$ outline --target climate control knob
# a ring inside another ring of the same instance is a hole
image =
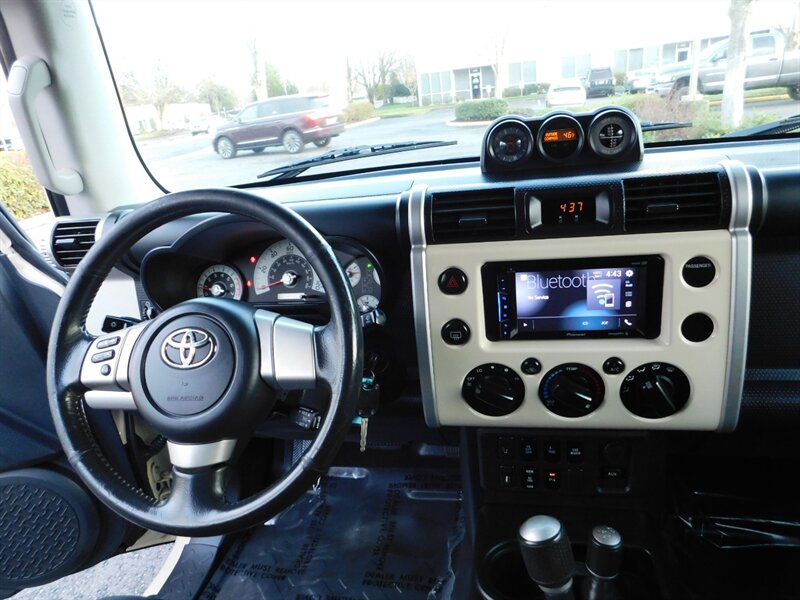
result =
[[[547,409],[560,416],[574,418],[588,415],[599,407],[603,400],[605,393],[605,388],[602,377],[589,366],[578,363],[566,363],[558,366],[550,370],[543,378],[539,388],[539,397]]]
[[[522,403],[525,393],[525,387],[519,375],[513,370],[505,365],[494,363],[481,365],[471,370],[466,376],[462,384],[462,396],[469,406],[479,413],[490,416],[504,416],[516,410]]]
[[[640,366],[629,373],[624,379],[620,388],[620,396],[624,405],[629,411],[638,416],[649,419],[655,419],[667,417],[680,411],[688,401],[690,394],[690,384],[685,374],[677,367],[668,363],[658,362],[652,362]]]

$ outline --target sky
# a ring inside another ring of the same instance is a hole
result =
[[[93,5],[115,73],[134,72],[144,83],[151,79],[157,63],[174,79],[188,89],[207,78],[232,86],[241,96],[247,93],[253,68],[248,44],[255,39],[261,62],[272,62],[304,92],[324,84],[333,94],[344,94],[345,59],[355,61],[380,49],[415,58],[419,70],[450,68],[493,54],[498,39],[504,39],[508,57],[600,52],[678,40],[725,35],[729,29],[727,14],[729,0],[562,0],[558,1],[514,0],[403,0],[293,1],[261,0],[93,0]],[[790,23],[800,4],[796,0],[757,0],[750,21],[751,30]]]

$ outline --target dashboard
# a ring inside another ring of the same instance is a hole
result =
[[[730,431],[744,415],[773,419],[800,405],[796,392],[796,356],[800,355],[800,326],[796,317],[797,279],[786,275],[800,270],[797,139],[649,148],[640,161],[598,162],[489,170],[470,165],[429,166],[372,173],[258,189],[256,193],[290,205],[329,240],[349,278],[365,324],[366,353],[372,364],[393,364],[397,376],[382,385],[382,402],[404,397],[419,405],[429,427]],[[141,317],[197,296],[230,297],[320,323],[326,319],[325,291],[304,257],[276,232],[231,215],[207,214],[178,220],[153,232],[135,246],[122,275],[135,283]],[[114,307],[106,305],[92,311],[115,315]],[[125,215],[107,217],[103,230]],[[534,151],[525,160],[546,161]]]

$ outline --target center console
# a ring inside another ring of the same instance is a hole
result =
[[[748,174],[739,163],[727,163],[699,173],[639,172],[589,177],[489,184],[480,189],[448,190],[414,187],[409,200],[415,315],[424,409],[428,424],[478,427],[643,430],[732,430],[739,414],[749,302],[750,260]]]

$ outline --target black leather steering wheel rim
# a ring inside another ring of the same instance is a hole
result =
[[[90,490],[108,507],[139,526],[177,535],[214,535],[231,532],[262,523],[292,504],[326,472],[350,429],[360,389],[363,361],[361,325],[348,280],[331,247],[313,227],[292,210],[256,195],[236,189],[208,189],[178,192],[153,201],[128,214],[94,245],[77,267],[67,286],[55,316],[48,349],[48,395],[56,431],[69,462]],[[114,265],[144,235],[173,220],[192,214],[222,212],[243,216],[265,224],[293,242],[307,259],[322,281],[331,309],[330,321],[322,333],[325,342],[315,358],[330,392],[330,400],[315,440],[297,463],[283,476],[264,490],[242,500],[219,502],[220,492],[229,466],[219,465],[196,474],[174,469],[171,498],[160,503],[120,475],[108,461],[92,433],[87,420],[80,384],[80,371],[91,336],[86,331],[85,322],[94,297]]]

